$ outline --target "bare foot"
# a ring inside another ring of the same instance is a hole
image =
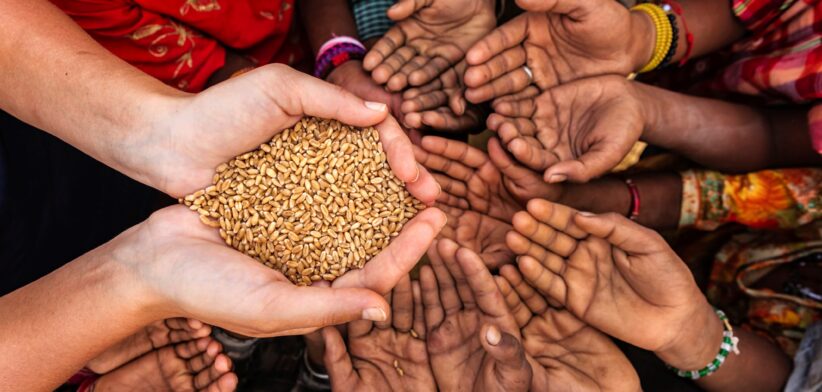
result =
[[[109,391],[204,391],[216,392],[235,390],[238,382],[237,376],[231,372],[231,360],[225,355],[220,353],[222,347],[209,336],[197,340],[181,343],[152,351],[112,372],[104,375],[96,381],[92,389],[96,392]]]
[[[175,318],[154,322],[135,334],[124,339],[87,363],[87,368],[98,374],[105,374],[152,350],[161,348],[170,344],[188,341],[208,336],[211,332],[211,327],[197,320],[181,318]]]

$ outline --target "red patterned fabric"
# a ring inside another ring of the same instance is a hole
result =
[[[296,34],[289,34],[294,14],[294,0],[51,0],[94,38],[117,56],[168,84],[186,91],[195,92],[202,90],[210,76],[224,64],[227,49],[246,55],[259,64],[278,62],[292,64],[302,56]]]

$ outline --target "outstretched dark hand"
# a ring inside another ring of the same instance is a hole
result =
[[[496,24],[494,1],[488,0],[401,0],[388,10],[388,17],[398,22],[381,39],[376,42],[364,59],[365,69],[371,71],[373,79],[380,84],[386,84],[389,90],[400,91],[408,85],[421,86],[433,80],[443,72],[463,59],[468,48],[492,30]]]
[[[488,118],[488,126],[497,132],[502,142],[515,158],[526,166],[544,173],[544,179],[550,183],[556,183],[569,179],[576,182],[585,182],[606,173],[619,164],[642,134],[648,117],[641,100],[643,96],[636,83],[619,76],[602,76],[578,80],[549,89],[535,98],[498,100],[494,105],[495,113]]]
[[[325,366],[328,372],[333,390],[357,391],[437,391],[426,349],[424,317],[420,290],[417,282],[412,283],[407,275],[397,285],[388,297],[392,305],[392,315],[386,322],[356,321],[348,324],[348,346],[343,340],[339,331],[333,327],[322,329],[325,343]]]
[[[469,88],[466,94],[467,100],[477,103],[519,92],[532,83],[544,91],[557,85],[586,77],[610,74],[625,76],[641,68],[650,59],[653,48],[653,26],[651,20],[640,12],[631,12],[619,3],[611,0],[517,0],[518,5],[527,11],[501,26],[475,44],[465,56],[470,68],[466,71],[465,82]],[[529,77],[524,68],[525,64],[532,70],[533,78]]]

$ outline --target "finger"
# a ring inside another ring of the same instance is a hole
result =
[[[213,364],[219,352],[212,354],[208,352],[204,352],[192,358],[187,361],[187,366],[189,370],[193,373],[199,373]],[[203,383],[206,385],[211,381],[209,378],[209,382]]]
[[[382,329],[387,328],[387,323],[391,322],[389,320],[377,322],[373,322],[368,320],[356,320],[347,324],[348,335],[350,339],[360,338],[365,336],[370,333],[375,326],[380,327],[378,326],[383,325]]]
[[[507,117],[532,117],[536,110],[536,102],[532,99],[524,99],[517,101],[499,101],[492,105],[495,112]]]
[[[408,76],[408,82],[413,86],[421,86],[433,80],[442,74],[450,68],[453,62],[444,57],[436,56],[431,58],[421,66],[413,71]]]
[[[479,168],[487,162],[487,156],[480,150],[471,146],[464,142],[439,137],[429,136],[422,139],[422,148],[432,153],[474,169]],[[460,179],[468,179],[464,171],[452,172],[444,169],[439,171],[445,172],[454,177]],[[469,172],[474,172],[470,169]]]
[[[446,266],[446,259],[451,259],[455,257],[456,248],[449,243],[446,247],[440,245],[443,239],[439,239],[435,247],[437,257],[430,258],[430,264],[436,277],[437,284],[439,288],[439,296],[442,303],[443,310],[449,315],[457,312],[463,308],[463,303],[458,293],[457,284],[451,272]]]
[[[389,91],[401,91],[409,85],[409,75],[413,72],[419,69],[427,63],[428,59],[423,56],[417,55],[402,65],[402,67],[388,79],[386,86]]]
[[[528,212],[542,223],[561,231],[567,235],[575,239],[580,239],[585,238],[588,234],[578,226],[573,218],[577,215],[577,210],[559,203],[555,203],[542,199],[532,199],[526,206]]]
[[[503,144],[507,144],[512,139],[517,136],[531,136],[535,135],[537,130],[536,125],[531,119],[527,118],[509,117],[503,116],[497,113],[491,113],[486,122],[489,128],[500,134],[499,133],[504,131],[504,127],[511,127],[510,136],[503,140]]]
[[[440,299],[440,295],[436,277],[432,268],[426,265],[420,268],[420,284],[424,313],[424,319],[427,332],[440,325],[444,319],[445,315],[443,307]]]
[[[401,107],[402,113],[420,112],[437,108],[445,105],[448,101],[448,96],[443,90],[437,90],[431,92],[420,94],[410,99],[404,100]]]
[[[485,63],[470,67],[466,71],[464,78],[466,85],[477,87],[482,86],[498,78],[523,66],[526,64],[526,50],[520,45],[508,49],[500,54],[495,56]]]
[[[313,329],[331,325],[343,324],[351,321],[363,319],[374,321],[386,321],[390,312],[390,307],[381,295],[371,290],[360,288],[341,288],[297,287],[288,282],[273,282],[261,290],[267,291],[265,298],[272,298],[271,302],[264,305],[264,309],[258,319],[256,329],[266,331],[253,334],[259,336],[276,336],[289,331],[300,331],[302,335]],[[226,325],[227,329],[242,330],[241,326]]]
[[[417,164],[419,175],[417,180],[406,184],[406,190],[413,196],[426,205],[429,206],[433,205],[442,191],[439,185],[431,173],[425,169],[422,165]]]
[[[543,314],[548,308],[548,304],[544,297],[526,282],[517,268],[512,266],[507,266],[500,270],[500,273],[511,286],[516,293],[518,298],[523,301],[531,313],[539,315]]]
[[[363,59],[363,68],[368,71],[372,71],[372,77],[377,83],[381,84],[385,83],[390,75],[387,76],[381,81],[374,78],[373,71],[380,65],[392,54],[405,43],[406,38],[401,28],[394,26],[387,31],[373,46]]]
[[[445,90],[444,84],[441,79],[436,79],[427,84],[423,86],[415,87],[410,88],[404,91],[402,95],[403,99],[408,100],[412,99],[420,95],[429,93],[435,91],[441,91]]]
[[[489,158],[493,165],[499,169],[504,178],[520,186],[541,181],[541,175],[530,169],[516,163],[501,146],[499,140],[495,138],[490,138],[487,145]]]
[[[392,171],[400,181],[407,183],[412,183],[418,180],[421,176],[420,169],[416,163],[414,156],[413,145],[408,137],[393,117],[389,117],[384,121],[376,126],[387,160]],[[424,202],[426,200],[419,199]]]
[[[565,259],[558,255],[553,253],[534,242],[529,238],[515,231],[511,231],[506,234],[506,245],[510,248],[512,252],[518,255],[528,255],[540,261],[547,268],[556,273],[560,273],[563,269],[565,265]]]
[[[422,112],[422,123],[430,128],[437,130],[451,132],[459,132],[470,131],[476,128],[480,122],[478,117],[472,112],[466,112],[465,115],[457,116],[449,107],[442,107],[432,111]]]
[[[463,183],[469,180],[474,173],[473,169],[465,165],[469,151],[473,148],[463,142],[451,141],[447,139],[436,137],[423,137],[421,149],[416,152],[415,158],[420,160],[421,164],[430,170],[446,174],[448,176]]]
[[[220,377],[217,381],[209,385],[205,390],[207,392],[231,392],[235,391],[239,382],[237,375],[232,372],[229,372]]]
[[[412,281],[412,294],[414,305],[413,324],[412,328],[417,335],[419,339],[425,340],[426,334],[424,307],[422,297],[422,291],[420,281]]]
[[[545,215],[534,215],[529,208],[528,213],[521,213],[515,214],[512,221],[512,225],[516,231],[520,234],[529,242],[528,247],[524,253],[516,252],[519,254],[531,254],[537,258],[542,257],[535,248],[541,248],[565,257],[569,256],[576,249],[577,241],[572,237],[542,222],[546,217]],[[517,242],[518,251],[523,250]],[[550,212],[539,212],[543,214],[547,214]],[[528,205],[532,205],[531,200]]]
[[[201,354],[202,352],[206,351],[207,347],[215,340],[209,337],[205,337],[199,339],[178,344],[172,346],[175,353],[179,358],[189,359]]]
[[[354,369],[351,358],[347,351],[345,343],[339,331],[333,327],[322,328],[322,334],[325,345],[325,349],[323,361],[333,390],[353,390],[353,386],[356,385],[358,377]]]
[[[211,331],[211,327],[205,324],[202,328],[189,330],[173,330],[169,331],[169,343],[176,343],[200,338],[205,337],[210,335]]]
[[[523,347],[520,341],[514,336],[508,333],[502,332],[499,327],[489,324],[484,324],[480,330],[481,338],[480,340],[484,349],[494,361],[494,371],[497,385],[505,386],[504,390],[509,391],[528,391],[531,383],[532,375],[532,370],[530,365],[527,361]]]
[[[504,75],[486,84],[475,87],[470,87],[466,89],[465,96],[467,100],[473,103],[480,103],[504,96],[520,92],[530,85],[532,80],[524,68],[520,68]]]
[[[526,326],[531,319],[533,315],[531,311],[520,298],[511,286],[509,282],[502,276],[495,276],[494,279],[508,307],[519,327],[522,328]],[[513,266],[505,266],[515,269]]]
[[[515,101],[534,98],[540,95],[540,90],[535,86],[531,85],[525,89],[515,94],[503,96],[496,99],[492,102],[492,107],[497,104],[502,102],[511,101]]]
[[[663,238],[655,231],[640,225],[623,216],[612,213],[600,215],[595,215],[587,213],[577,213],[573,218],[576,225],[583,231],[595,237],[604,239],[617,248],[629,253],[638,254],[647,254],[662,251],[668,248]]]
[[[430,5],[430,0],[399,0],[386,11],[389,18],[395,21],[399,21],[409,17],[413,14]]]
[[[426,208],[420,212],[403,227],[399,235],[393,239],[387,247],[372,259],[361,269],[350,271],[337,279],[332,284],[333,288],[367,288],[383,295],[387,294],[397,283],[401,279],[407,275],[425,253],[437,235],[446,223],[446,217],[443,212],[435,208]]]
[[[264,79],[266,84],[271,84],[272,95],[278,92],[291,98],[279,101],[280,105],[286,113],[294,115],[305,115],[338,120],[344,123],[362,127],[375,125],[385,120],[388,115],[388,109],[385,104],[367,102],[344,89],[308,75],[280,65],[268,65],[249,72],[249,76],[255,73]]]
[[[486,314],[496,317],[505,317],[511,315],[509,310],[490,272],[481,259],[476,253],[466,248],[461,248],[457,253],[457,258],[459,266],[462,271],[479,308]]]
[[[532,257],[528,256],[521,256],[518,260],[518,267],[524,278],[529,284],[541,293],[558,302],[564,306],[566,303],[566,296],[567,288],[566,284],[560,275],[555,274],[546,268],[538,261]]]
[[[631,148],[617,145],[600,143],[593,146],[577,159],[562,161],[548,167],[543,176],[547,182],[554,183],[565,181],[566,179],[578,183],[585,183],[608,172],[619,164]]]
[[[212,365],[196,374],[194,378],[194,385],[196,390],[203,390],[231,371],[231,361],[225,354],[219,354],[214,360]]]
[[[392,320],[394,329],[403,332],[407,331],[412,328],[414,313],[414,307],[413,296],[410,277],[407,275],[397,283],[392,293]]]
[[[467,281],[464,273],[457,260],[457,255],[461,248],[457,243],[449,239],[440,239],[438,242],[438,248],[442,257],[443,262],[448,271],[453,278],[457,293],[462,304],[462,308],[467,309],[473,308],[476,304],[476,300],[470,286]]]
[[[456,180],[450,177],[435,172],[434,177],[442,189],[442,192],[437,202],[442,202],[452,206],[453,198],[461,199],[467,196],[468,190],[465,182]],[[442,197],[447,196],[449,197]]]
[[[459,208],[466,209],[470,208],[470,203],[465,199],[457,195],[456,192],[460,189],[458,185],[453,185],[449,191],[443,191],[437,201],[437,205],[444,205]],[[448,182],[455,181],[441,175],[436,175],[441,184]]]
[[[404,46],[397,49],[372,71],[372,79],[379,84],[385,84],[408,62],[417,55],[416,50],[408,46]]]
[[[494,30],[482,39],[473,45],[466,54],[466,61],[469,65],[476,66],[486,62],[496,55],[501,53],[508,49],[519,45],[525,40],[527,33],[527,16],[521,15]]]

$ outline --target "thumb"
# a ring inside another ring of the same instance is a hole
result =
[[[595,145],[577,159],[562,161],[548,167],[544,173],[544,180],[549,183],[558,183],[567,180],[579,183],[585,183],[608,172],[619,164],[624,155],[613,148],[605,148]]]
[[[286,97],[280,99],[283,108],[289,115],[296,116],[308,115],[328,119],[335,119],[347,124],[361,127],[372,126],[384,121],[388,115],[388,107],[383,103],[365,101],[343,88],[326,82],[311,76],[303,74],[289,68],[280,66],[279,69],[286,69],[284,77],[280,77],[272,83],[280,87],[274,90],[286,90],[279,93]]]
[[[598,215],[586,212],[578,212],[574,217],[574,221],[581,230],[588,233],[592,236],[604,239],[615,247],[632,254],[646,254],[661,250],[667,246],[663,238],[655,231],[640,225],[623,216],[613,213]]]
[[[395,21],[406,19],[416,12],[428,6],[429,0],[400,0],[387,10],[387,16],[391,19]]]
[[[270,299],[270,306],[263,310],[262,315],[271,315],[275,320],[271,323],[278,326],[280,331],[308,328],[320,328],[331,325],[336,325],[363,319],[374,321],[386,321],[390,312],[390,306],[382,296],[371,290],[360,288],[297,287],[285,282],[267,286],[271,292],[265,296]]]
[[[342,337],[339,331],[336,327],[327,327],[322,329],[322,335],[325,345],[325,351],[323,361],[333,390],[352,390],[356,383],[357,379],[357,375],[354,370],[352,361]]]
[[[481,343],[484,349],[494,360],[494,374],[497,383],[506,391],[527,391],[531,383],[532,373],[532,369],[527,361],[523,347],[520,341],[510,334],[501,331],[498,327],[488,324],[484,324],[480,331]]]

